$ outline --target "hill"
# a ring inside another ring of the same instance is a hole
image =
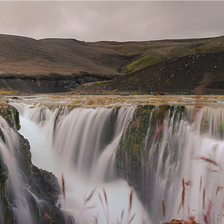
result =
[[[128,75],[118,77],[111,81],[88,84],[83,85],[77,88],[75,92],[77,94],[149,94],[213,94],[224,94],[224,52],[217,52],[215,53],[211,53],[191,55],[164,61],[147,67]]]
[[[168,83],[172,86],[178,76],[176,70],[174,76],[170,73],[171,81],[161,73],[161,79],[162,85],[151,75],[157,71],[151,69],[164,69],[163,66],[171,66],[172,59],[178,59],[176,63],[185,56],[194,55],[205,55],[224,51],[224,37],[209,38],[203,39],[168,40],[137,42],[108,42],[104,41],[98,42],[85,42],[72,39],[46,39],[36,40],[31,38],[7,35],[0,35],[0,81],[1,93],[31,93],[64,92],[76,89],[76,93],[81,93],[86,89],[94,94],[96,88],[103,90],[103,89],[124,91],[136,91],[140,93],[148,93],[152,91],[166,91]],[[83,84],[91,82],[99,82],[113,80],[115,80],[110,82],[84,86]],[[147,79],[147,85],[154,86],[153,88],[147,88],[145,82]],[[123,80],[124,86],[118,88],[118,83],[120,86]],[[209,72],[205,68],[202,72]],[[220,66],[219,72],[222,73],[222,69]],[[203,77],[198,77],[197,80],[198,81]],[[199,61],[195,59],[195,64]],[[148,83],[152,79],[153,83]],[[206,56],[206,60],[210,58]],[[190,69],[190,66],[185,69]]]

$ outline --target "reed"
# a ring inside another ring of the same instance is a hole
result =
[[[94,188],[88,197],[84,200],[84,204],[86,204],[92,197],[96,190],[96,188]]]
[[[107,195],[105,190],[103,187],[103,192],[106,205],[107,211],[107,217],[109,223],[109,208],[107,199]]]
[[[165,202],[163,197],[162,202],[163,213],[163,217],[165,217]]]
[[[64,208],[65,223],[68,224],[67,216],[66,207],[66,202],[65,187],[65,182],[63,172],[61,176],[62,184],[62,190],[64,202],[64,206],[65,210]]]
[[[182,207],[184,207],[185,193],[185,185],[184,178],[182,178],[182,196],[181,201]]]
[[[134,215],[131,215],[133,216],[129,219],[131,213],[132,203],[134,189],[132,187],[129,197],[129,206],[127,220],[127,224],[130,224],[134,218],[135,217],[135,213]]]
[[[203,188],[203,210],[205,207],[205,188]]]
[[[93,224],[98,224],[98,219],[99,213],[97,213],[97,216],[93,216]]]
[[[134,213],[128,223],[129,224],[132,222],[136,214],[137,213]]]
[[[120,220],[121,221],[117,223],[120,224],[121,224],[123,219],[124,213],[124,209],[122,209]]]
[[[98,195],[102,206],[105,217],[107,221],[107,224],[109,224],[109,219],[107,214],[105,210],[104,204],[103,203],[102,198],[99,192],[98,191]],[[106,205],[107,205],[107,204],[106,203]]]

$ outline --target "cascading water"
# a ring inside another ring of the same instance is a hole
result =
[[[59,203],[69,214],[75,218],[76,223],[87,224],[94,223],[94,217],[97,218],[97,224],[114,223],[118,223],[121,218],[123,210],[123,217],[121,223],[127,223],[134,214],[133,224],[146,223],[150,222],[136,194],[134,192],[132,206],[129,212],[129,201],[131,189],[124,180],[116,180],[114,174],[115,156],[123,130],[131,119],[134,111],[136,107],[122,107],[118,109],[112,108],[99,108],[93,109],[77,108],[69,112],[66,108],[57,109],[50,111],[47,107],[41,106],[34,106],[23,104],[13,104],[18,110],[20,114],[21,124],[21,128],[20,133],[28,139],[31,145],[32,161],[37,166],[52,172],[57,176],[60,182],[63,175],[65,186],[65,201],[62,197]],[[87,198],[94,192],[90,199]]]
[[[151,149],[151,154],[156,153],[157,164],[154,173],[154,177],[151,183],[154,190],[151,211],[150,213],[153,220],[161,220],[168,221],[174,219],[188,219],[190,217],[201,223],[223,223],[223,209],[224,193],[222,189],[224,185],[223,160],[224,156],[223,125],[223,117],[224,109],[202,108],[196,112],[191,108],[186,108],[185,115],[180,118],[181,114],[174,111],[172,116],[168,115],[164,122],[162,135],[160,139]],[[163,217],[162,200],[164,198],[166,211],[165,217]],[[184,181],[184,196],[183,193],[183,186],[182,181]],[[156,159],[150,157],[151,161]]]
[[[10,128],[8,124],[4,118],[0,116],[0,128],[3,133],[3,137],[4,141],[0,137],[0,149],[3,160],[8,170],[8,177],[6,183],[5,195],[7,198],[8,203],[12,210],[14,214],[15,218],[19,224],[26,223],[30,223],[30,224],[34,223],[33,220],[33,212],[30,208],[29,203],[29,197],[27,193],[29,192],[29,187],[26,182],[22,171],[19,164],[19,159],[20,157],[18,147],[20,147],[19,141],[17,135],[14,130]],[[4,218],[1,214],[1,223],[5,222]],[[8,218],[10,217],[5,217]]]
[[[87,109],[83,108],[78,108],[71,111],[65,108],[50,110],[44,106],[20,104],[15,103],[14,106],[20,111],[21,127],[20,133],[29,139],[31,145],[32,159],[33,163],[39,167],[53,172],[60,182],[62,173],[65,183],[65,202],[62,196],[59,205],[75,218],[76,222],[83,224],[94,223],[94,217],[98,218],[98,224],[113,223],[118,224],[123,210],[124,210],[123,224],[128,223],[132,215],[136,214],[131,224],[151,223],[145,213],[142,205],[134,192],[131,212],[128,213],[130,193],[131,189],[124,180],[115,180],[115,157],[122,133],[132,118],[135,107],[121,107],[120,109],[106,108]],[[149,124],[143,144],[144,152],[149,153],[145,156],[141,155],[142,173],[141,184],[145,185],[148,180],[149,184],[146,190],[150,191],[150,197],[145,197],[148,199],[147,206],[148,212],[154,223],[171,219],[186,219],[190,216],[194,216],[196,220],[202,223],[222,223],[223,211],[224,182],[223,173],[224,168],[222,164],[224,141],[224,128],[223,124],[224,113],[223,109],[203,108],[196,110],[192,107],[185,107],[185,112],[180,112],[177,106],[169,109],[163,123],[162,135],[153,143],[152,138],[154,129],[152,124],[155,108],[149,117]],[[184,198],[184,203],[182,207],[182,178],[184,178],[185,193]],[[166,211],[163,218],[162,199],[164,199]],[[104,188],[107,197],[108,207],[104,194]],[[130,134],[130,130],[126,131],[126,138]],[[149,177],[145,176],[149,168]],[[88,199],[93,191],[92,198]]]

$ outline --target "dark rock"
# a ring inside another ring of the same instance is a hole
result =
[[[80,85],[86,83],[95,82],[99,82],[104,81],[111,80],[111,78],[105,77],[106,78],[102,77],[97,77],[96,75],[86,74],[85,75],[79,76],[78,75],[75,79],[76,83]]]
[[[58,200],[58,196],[61,194],[61,190],[59,186],[57,178],[51,173],[44,170],[40,169],[35,166],[33,166],[32,170],[32,174],[30,177],[30,182],[33,191],[38,198],[44,200],[44,205],[41,209],[41,214],[39,218],[41,220],[45,222],[43,223],[50,223],[50,221],[54,220],[58,223],[65,223],[64,216],[64,215],[61,210],[57,207],[56,206]],[[50,218],[50,220],[47,220],[46,213]]]
[[[65,224],[64,215],[60,209],[56,205],[59,196],[61,192],[57,179],[53,174],[43,170],[39,169],[32,165],[31,158],[30,146],[28,140],[25,139],[17,132],[19,143],[15,151],[17,160],[19,165],[19,175],[23,176],[25,182],[30,188],[30,194],[27,190],[27,196],[29,203],[31,212],[34,212],[34,223],[39,223],[48,224],[54,221],[58,223]],[[1,207],[0,215],[1,219],[0,222],[9,223],[15,223],[14,216],[11,208],[8,202],[9,198],[6,197],[5,193],[6,183],[8,176],[8,169],[3,160],[0,153],[0,209]],[[0,104],[0,114],[8,123],[11,128],[14,128],[15,132],[20,126],[19,121],[19,115],[17,110],[13,107],[7,104]],[[37,202],[33,195],[44,202],[41,206],[37,204]],[[0,129],[0,137],[4,142],[4,134]]]

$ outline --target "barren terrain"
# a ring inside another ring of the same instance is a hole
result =
[[[67,92],[72,91],[77,94],[151,94],[159,92],[178,94],[192,94],[196,86],[209,79],[209,89],[208,93],[223,94],[222,90],[223,86],[223,73],[224,69],[223,64],[224,37],[209,38],[203,39],[168,40],[137,42],[86,42],[73,39],[48,39],[36,40],[31,38],[7,35],[0,35],[0,93],[5,94],[16,93],[14,94]]]

